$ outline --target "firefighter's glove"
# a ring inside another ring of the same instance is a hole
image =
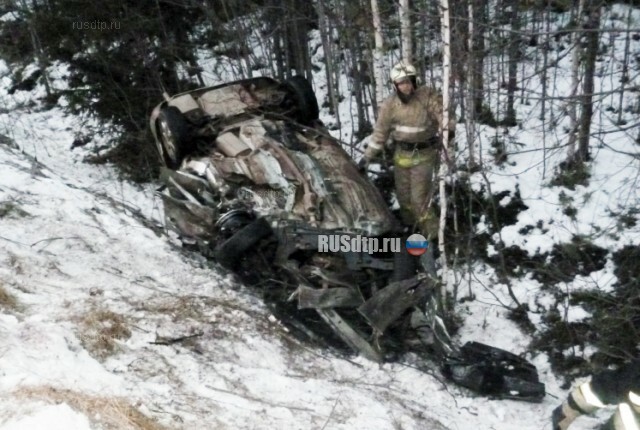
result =
[[[604,405],[592,390],[590,383],[585,383],[573,390],[566,401],[555,409],[552,414],[553,430],[567,430],[573,421],[579,416],[583,414],[588,414],[604,406]]]
[[[366,158],[367,157],[362,157],[358,163],[357,166],[358,167],[358,171],[365,174],[368,168],[369,162]]]

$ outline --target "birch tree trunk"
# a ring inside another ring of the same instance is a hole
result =
[[[383,102],[384,94],[383,90],[384,86],[383,70],[384,66],[383,61],[383,41],[381,23],[378,4],[378,0],[371,0],[372,17],[374,30],[374,36],[375,44],[373,56],[374,67],[375,95],[376,100],[373,104],[375,116],[377,117],[378,105]]]
[[[444,310],[446,305],[445,301],[447,288],[452,282],[447,265],[447,260],[444,234],[446,226],[447,209],[446,182],[446,177],[449,172],[449,129],[450,85],[451,60],[450,41],[450,36],[451,32],[450,25],[449,3],[448,0],[441,0],[441,11],[443,51],[443,72],[442,77],[443,85],[442,89],[443,111],[442,117],[443,119],[440,125],[440,133],[442,137],[443,144],[439,175],[440,217],[438,236],[439,249],[442,261],[442,268],[445,279],[443,283],[440,299]]]
[[[402,58],[405,62],[412,63],[413,55],[413,41],[412,37],[410,17],[409,0],[400,0],[399,5],[399,15],[401,31],[401,36]]]

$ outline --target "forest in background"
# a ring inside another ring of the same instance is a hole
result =
[[[538,128],[548,133],[544,151],[563,154],[563,162],[548,165],[550,183],[571,189],[588,183],[592,148],[603,143],[607,134],[623,132],[630,141],[638,142],[640,54],[631,47],[640,37],[640,25],[633,19],[631,7],[624,16],[612,1],[497,1],[461,0],[395,2],[379,0],[149,1],[116,1],[97,4],[75,0],[12,0],[0,4],[0,55],[11,68],[12,91],[28,90],[41,83],[47,97],[30,101],[35,109],[46,109],[63,101],[69,112],[87,119],[87,129],[78,130],[78,141],[91,140],[95,134],[109,137],[112,149],[91,158],[91,162],[111,162],[119,165],[127,178],[148,182],[157,176],[158,160],[148,127],[148,115],[164,90],[171,94],[233,78],[267,75],[284,78],[301,73],[311,79],[331,120],[327,125],[334,131],[352,127],[344,145],[355,146],[370,133],[378,102],[389,91],[386,74],[392,64],[402,58],[410,59],[419,69],[423,83],[445,90],[466,135],[451,147],[451,170],[483,171],[484,150],[497,165],[528,149],[515,137],[518,130]],[[576,275],[601,266],[608,251],[592,243],[590,237],[578,237],[546,254],[531,256],[519,249],[501,248],[492,236],[515,218],[524,205],[514,193],[508,206],[498,204],[506,195],[474,190],[463,179],[447,184],[451,195],[449,225],[457,225],[451,241],[460,266],[479,259],[495,267],[503,279],[525,275],[513,269],[522,266],[549,287],[560,303],[568,295],[554,286]],[[621,360],[633,354],[639,337],[635,325],[640,322],[636,290],[640,276],[632,263],[640,254],[636,246],[612,252],[620,288],[611,292],[587,292],[570,296],[595,312],[588,325],[570,323],[562,315],[548,314],[545,330],[535,330],[526,315],[531,310],[516,300],[508,306],[523,328],[536,336],[535,347],[558,357],[558,364],[570,368],[583,363],[565,352],[574,345],[594,343],[607,359]],[[50,71],[63,64],[68,72],[65,88],[51,85]],[[620,223],[634,227],[640,210],[635,205],[620,212]],[[489,127],[494,135],[489,149],[474,145],[482,127]],[[479,234],[474,227],[483,214],[489,218],[487,230]],[[612,90],[596,91],[596,81],[612,81]],[[345,104],[351,106],[348,124],[339,112]],[[536,118],[522,117],[521,105],[528,105]],[[488,243],[495,245],[499,253],[490,256],[485,252]],[[570,64],[568,76],[563,74],[560,62]],[[594,127],[593,115],[607,118]],[[452,302],[460,299],[458,291],[452,292]],[[568,204],[567,211],[580,210]]]
[[[354,107],[352,143],[369,135],[379,101],[386,93],[388,68],[401,57],[414,62],[427,85],[443,88],[443,22],[448,22],[450,57],[450,93],[461,123],[511,127],[521,123],[515,105],[523,100],[539,104],[540,119],[552,128],[555,115],[572,114],[573,128],[567,147],[571,159],[588,160],[592,98],[604,98],[608,94],[594,94],[595,63],[613,37],[627,39],[623,63],[605,72],[620,83],[618,91],[620,101],[626,91],[635,91],[630,76],[637,72],[638,55],[629,51],[629,39],[638,37],[638,25],[628,16],[613,16],[607,10],[611,2],[584,0],[579,2],[559,1],[464,0],[393,2],[386,0],[347,1],[321,0],[310,2],[297,0],[234,1],[220,0],[147,1],[137,2],[120,0],[101,5],[75,0],[11,0],[0,6],[0,53],[11,66],[16,88],[39,79],[45,84],[49,104],[64,95],[72,112],[95,116],[118,128],[116,139],[146,158],[129,160],[140,169],[139,180],[153,178],[150,138],[145,118],[163,90],[172,94],[205,85],[208,75],[223,69],[237,79],[263,75],[285,78],[299,73],[311,79],[316,65],[311,58],[322,47],[325,79],[314,84],[325,94],[324,106],[335,116],[340,103],[349,97]],[[574,66],[572,94],[561,99],[552,92],[557,62],[569,55]],[[68,89],[56,89],[49,86],[48,68],[57,62],[69,65]],[[622,112],[639,106],[610,106],[617,111],[618,124],[628,130],[634,126],[623,121]],[[204,50],[215,57],[206,71],[199,62]],[[310,32],[318,31],[320,46],[310,44]],[[536,89],[525,91],[528,81],[537,81]],[[477,159],[476,149],[470,148],[469,159]],[[524,64],[534,64],[534,74],[524,68]],[[336,116],[335,128],[341,128],[340,118]],[[611,25],[613,19],[627,26]],[[379,27],[374,19],[374,10],[379,17]]]

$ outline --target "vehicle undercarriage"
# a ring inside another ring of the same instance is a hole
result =
[[[534,367],[521,357],[483,344],[468,343],[459,348],[451,339],[439,308],[439,284],[430,251],[417,258],[403,250],[355,250],[350,247],[322,253],[319,244],[327,235],[339,236],[351,245],[362,238],[380,240],[395,238],[405,240],[407,233],[391,212],[383,196],[366,175],[361,174],[351,158],[318,120],[318,106],[309,83],[298,78],[284,83],[263,77],[167,97],[155,110],[150,123],[164,164],[162,196],[167,227],[176,232],[183,242],[198,249],[241,277],[244,282],[258,290],[277,316],[307,340],[340,349],[341,345],[375,362],[395,360],[407,353],[426,354],[450,379],[477,392],[495,397],[540,401],[545,393]]]

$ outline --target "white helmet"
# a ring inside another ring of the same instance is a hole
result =
[[[404,61],[401,61],[394,66],[391,70],[390,74],[390,78],[393,83],[396,83],[408,78],[412,78],[415,79],[417,73],[415,67],[409,63]]]

